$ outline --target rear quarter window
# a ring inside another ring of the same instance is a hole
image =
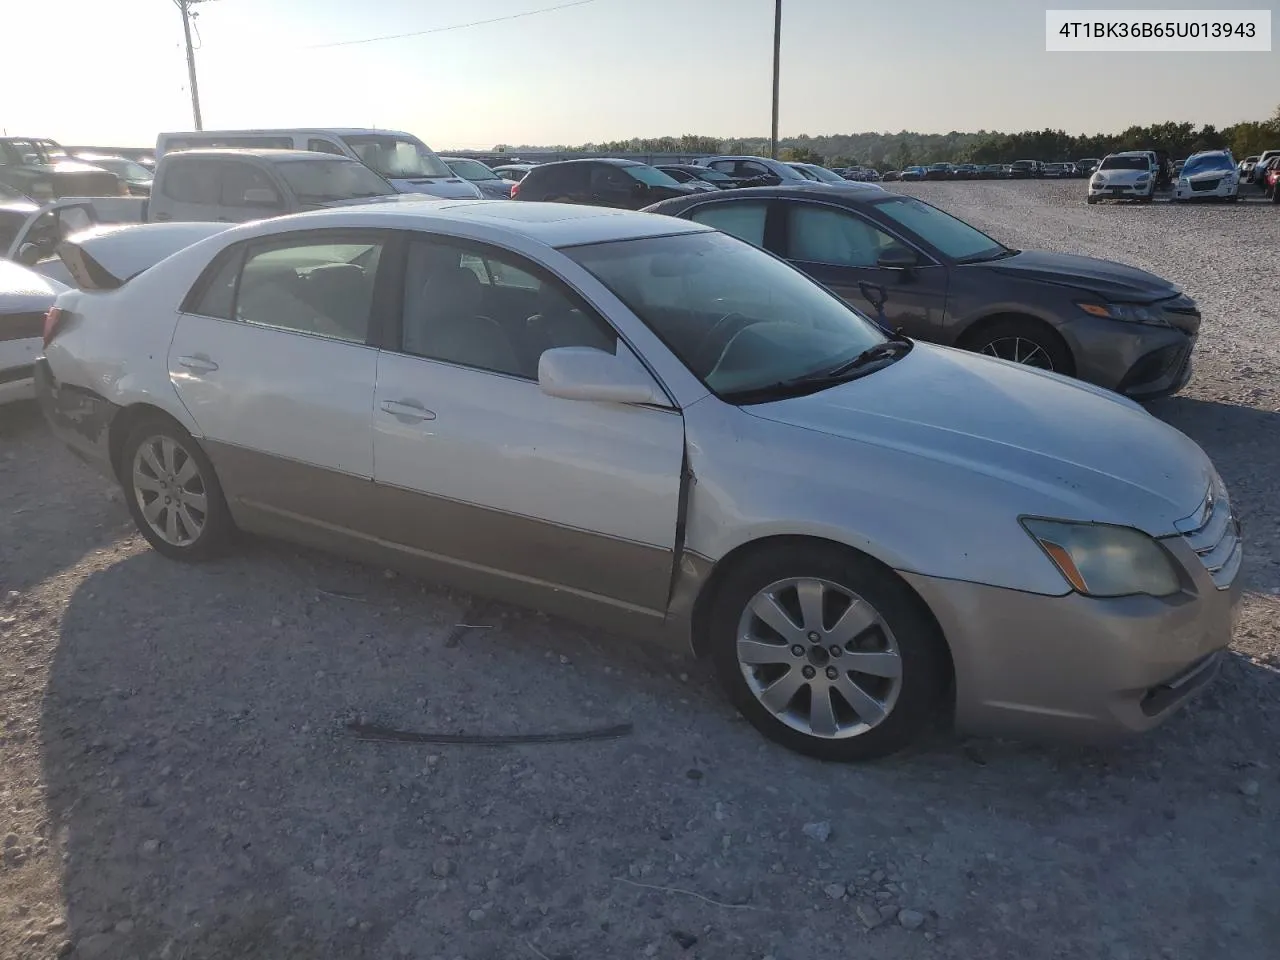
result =
[[[219,165],[211,159],[195,157],[191,158],[174,157],[164,171],[160,192],[170,199],[181,202],[213,205],[219,203],[220,189]]]

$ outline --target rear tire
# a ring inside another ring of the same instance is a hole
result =
[[[897,752],[921,736],[939,713],[951,671],[944,638],[925,606],[895,574],[866,557],[830,544],[796,544],[766,550],[747,558],[730,570],[718,588],[709,619],[709,646],[719,681],[731,702],[760,733],[791,750],[822,760],[844,762],[876,759]],[[760,608],[783,630],[777,630],[754,614]]]
[[[235,528],[213,465],[194,438],[178,422],[158,415],[141,418],[133,427],[123,445],[120,458],[120,476],[127,506],[139,531],[156,551],[173,560],[204,561],[220,555],[228,548]]]

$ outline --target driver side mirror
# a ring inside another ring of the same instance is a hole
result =
[[[884,269],[909,270],[919,265],[919,258],[915,252],[906,247],[897,245],[886,248],[877,258],[877,267]]]
[[[38,244],[30,242],[24,242],[20,247],[16,257],[16,261],[26,266],[34,266],[41,260],[42,249]]]
[[[567,399],[632,404],[649,404],[670,408],[670,403],[662,390],[643,366],[626,352],[626,348],[620,345],[616,355],[595,348],[575,346],[547,349],[540,357],[538,371],[539,388],[547,395]]]

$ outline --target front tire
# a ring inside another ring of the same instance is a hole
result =
[[[897,752],[921,736],[941,707],[950,674],[945,641],[925,606],[897,576],[866,557],[828,544],[793,544],[758,553],[733,568],[718,589],[709,620],[710,648],[718,678],[730,701],[760,733],[794,751],[823,760],[845,762],[875,759]]]
[[[965,348],[975,352],[1048,371],[1069,374],[1073,368],[1072,358],[1066,346],[1054,335],[1041,328],[1038,321],[1010,318],[996,321],[979,329],[964,340]]]
[[[156,551],[174,560],[199,561],[210,559],[225,551],[235,528],[213,465],[193,437],[176,422],[162,416],[147,416],[132,428],[121,451],[120,477],[129,510],[139,531]]]

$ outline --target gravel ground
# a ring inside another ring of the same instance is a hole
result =
[[[1081,183],[925,184],[903,187],[972,220],[1006,242],[1123,259],[1175,279],[1202,302],[1207,317],[1194,380],[1184,395],[1153,409],[1207,447],[1239,502],[1249,536],[1248,599],[1223,679],[1154,735],[1104,750],[938,737],[906,756],[857,768],[819,765],[767,744],[725,706],[704,666],[548,619],[287,547],[253,542],[228,561],[193,569],[164,561],[133,534],[120,498],[54,443],[29,407],[0,413],[0,958],[522,958],[1019,958],[1268,958],[1280,936],[1280,595],[1280,514],[1273,484],[1280,467],[1280,275],[1256,262],[1280,247],[1280,218],[1273,207],[1084,206]],[[631,721],[635,732],[615,741],[512,747],[390,745],[354,741],[344,726],[355,716],[421,729],[493,733],[563,730]]]

